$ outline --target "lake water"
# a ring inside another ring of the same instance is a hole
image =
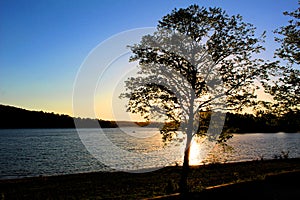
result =
[[[144,168],[147,169],[155,168],[182,162],[182,154],[183,146],[178,143],[165,147],[161,140],[161,136],[157,129],[145,128],[126,128],[122,131],[116,128],[102,130],[106,139],[98,142],[99,129],[80,129],[81,133],[79,135],[76,129],[32,129],[0,130],[0,179],[17,178],[33,176],[67,174],[97,171],[108,171],[113,169],[123,169],[127,170]],[[193,143],[191,150],[190,163],[194,165],[213,162],[234,162],[259,159],[271,159],[276,155],[278,156],[283,155],[282,151],[288,154],[290,158],[300,157],[300,134],[296,133],[281,133],[267,134],[253,133],[251,134],[235,134],[233,138],[228,141],[226,151],[218,145],[212,147],[210,153],[203,155],[203,151],[201,151],[201,144]],[[84,137],[90,139],[85,141]],[[113,143],[114,148],[111,147]]]

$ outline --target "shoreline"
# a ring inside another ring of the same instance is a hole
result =
[[[0,196],[3,199],[68,199],[72,198],[79,199],[135,199],[152,198],[158,196],[162,196],[178,192],[178,183],[180,178],[181,166],[170,166],[154,171],[145,173],[111,172],[96,172],[73,174],[51,176],[29,177],[18,179],[0,179]],[[196,166],[191,166],[188,182],[191,192],[198,193],[209,187],[231,183],[235,184],[247,181],[255,181],[264,180],[270,173],[277,174],[284,172],[300,171],[300,158],[291,158],[289,159],[283,159],[255,161],[251,161],[232,163],[219,164],[219,163]]]
[[[31,175],[25,176],[27,175],[21,176],[6,176],[0,177],[0,184],[2,180],[3,181],[9,180],[16,181],[24,179],[25,179],[47,178],[52,177],[71,176],[76,175],[96,174],[101,173],[129,173],[131,174],[148,173],[164,169],[165,168],[170,168],[183,167],[180,165],[174,165],[176,164],[162,167],[145,168],[138,170],[134,170],[120,171],[113,169],[105,169],[96,171],[90,171],[74,173],[70,173],[52,174],[46,175],[48,174],[40,175]],[[299,159],[299,163],[300,161],[300,156],[299,158],[290,158],[286,159],[282,158],[274,159],[264,159],[262,160],[258,159],[254,159],[235,161],[218,162],[214,163],[204,163],[196,165],[190,165],[190,168],[198,168],[202,166],[218,165],[237,164],[241,164],[257,162],[266,162],[282,160],[291,160],[295,159],[295,160]]]

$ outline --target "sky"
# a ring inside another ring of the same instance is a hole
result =
[[[241,14],[244,20],[255,25],[259,33],[267,30],[267,36],[265,46],[267,50],[261,56],[266,59],[272,59],[274,50],[279,46],[274,41],[274,35],[272,31],[281,26],[286,25],[289,18],[283,15],[283,11],[292,11],[298,7],[297,0],[201,0],[195,1],[179,0],[78,0],[0,0],[0,104],[15,106],[31,110],[40,110],[74,116],[72,100],[75,82],[81,67],[86,58],[97,45],[111,37],[122,32],[138,28],[149,27],[155,27],[160,19],[175,8],[184,8],[192,4],[207,7],[221,7],[230,15]],[[95,107],[99,110],[97,117],[103,119],[114,119],[110,107],[112,102],[108,99],[100,99]],[[80,117],[95,117],[83,110]]]

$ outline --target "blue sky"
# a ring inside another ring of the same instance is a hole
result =
[[[195,3],[204,7],[215,6],[221,7],[230,14],[242,14],[244,20],[253,24],[258,28],[258,32],[267,31],[266,47],[267,51],[263,54],[264,58],[272,59],[273,51],[279,45],[274,43],[272,31],[280,26],[287,24],[289,18],[282,15],[282,11],[291,11],[297,8],[297,0],[201,0],[195,1],[173,0],[126,0],[39,0],[0,0],[0,104],[11,105],[33,110],[41,110],[58,113],[64,113],[72,115],[72,98],[73,84],[80,66],[91,50],[104,40],[120,32],[136,28],[156,26],[159,19],[176,7],[186,7]],[[110,119],[109,115],[99,117]]]

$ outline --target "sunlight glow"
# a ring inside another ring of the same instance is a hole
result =
[[[201,142],[197,140],[196,141],[193,137],[193,139],[190,150],[190,154],[189,159],[190,165],[200,165],[202,161],[202,156],[204,156],[200,154],[202,153],[201,151]]]

